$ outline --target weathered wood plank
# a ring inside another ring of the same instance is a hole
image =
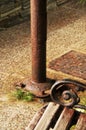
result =
[[[53,130],[51,127],[49,130]]]
[[[51,102],[52,103],[50,103],[46,106],[45,106],[36,113],[36,114],[28,126],[25,130],[49,130],[47,129],[52,130],[69,130],[70,125],[71,126],[73,119],[74,118],[75,120],[75,116],[74,116],[76,111],[72,109],[70,109],[66,107],[64,107],[63,112],[61,109],[61,114],[58,113],[60,109],[60,105],[56,104]],[[81,113],[77,122],[76,126],[74,130],[86,130],[86,114],[83,114]],[[52,127],[52,123],[55,119],[57,121],[53,122],[55,123],[55,127],[53,123],[53,126]],[[55,114],[57,113],[58,116],[58,114],[61,115],[57,117]]]
[[[40,109],[35,115],[34,117],[29,124],[28,127],[27,126],[25,130],[34,130],[34,128],[35,128],[37,124],[44,112],[47,106],[46,104],[45,106]]]
[[[86,130],[86,114],[80,114],[80,116],[76,125],[76,126],[75,130]]]
[[[56,104],[51,102],[50,104],[49,102],[49,104],[43,115],[39,121],[37,125],[34,130],[47,130],[47,129],[49,126],[52,120],[52,119],[56,112],[59,108],[60,105]]]
[[[59,118],[53,130],[67,130],[69,126],[69,124],[70,124],[74,114],[74,110],[66,108],[65,107]]]

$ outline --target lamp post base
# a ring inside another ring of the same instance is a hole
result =
[[[49,91],[54,83],[55,83],[55,80],[51,79],[46,79],[46,81],[42,83],[38,83],[30,80],[30,81],[27,80],[23,82],[21,82],[17,84],[16,83],[16,88],[25,89],[23,90],[29,91],[37,97],[40,98],[46,98],[50,96],[50,92]]]

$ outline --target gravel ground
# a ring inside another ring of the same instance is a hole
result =
[[[28,78],[28,80],[31,76],[31,52],[30,31],[30,22],[26,22],[7,29],[4,31],[0,32],[0,83],[0,130],[24,130],[32,118],[34,114],[34,113],[43,105],[38,102],[31,102],[29,103],[21,101],[13,100],[12,101],[11,96],[8,96],[11,91],[15,90],[15,88],[14,83],[19,81],[23,79],[24,78]],[[72,1],[62,6],[57,7],[55,3],[49,5],[48,10],[48,29],[47,50],[47,65],[52,59],[56,58],[69,51],[70,50],[76,50],[81,52],[86,53],[86,8],[84,7],[80,7],[79,5],[75,5]]]
[[[33,116],[41,105],[38,104],[40,103],[32,102],[34,103],[30,103],[22,102],[23,101],[19,102],[20,101],[13,102],[9,101],[11,102],[8,102],[0,103],[0,130],[24,130],[24,129],[28,124],[32,118]]]

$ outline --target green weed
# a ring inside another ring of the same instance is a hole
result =
[[[32,93],[24,91],[20,89],[17,89],[17,90],[13,92],[13,96],[17,97],[15,98],[19,100],[32,101],[34,99],[34,95]]]

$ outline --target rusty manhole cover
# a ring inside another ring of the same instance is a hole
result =
[[[60,57],[55,59],[56,60],[51,61],[49,65],[49,68],[57,71],[60,71],[67,74],[77,77],[81,78],[85,80],[86,80],[86,54],[85,54],[78,52],[72,50],[72,51],[69,52],[65,54]]]

